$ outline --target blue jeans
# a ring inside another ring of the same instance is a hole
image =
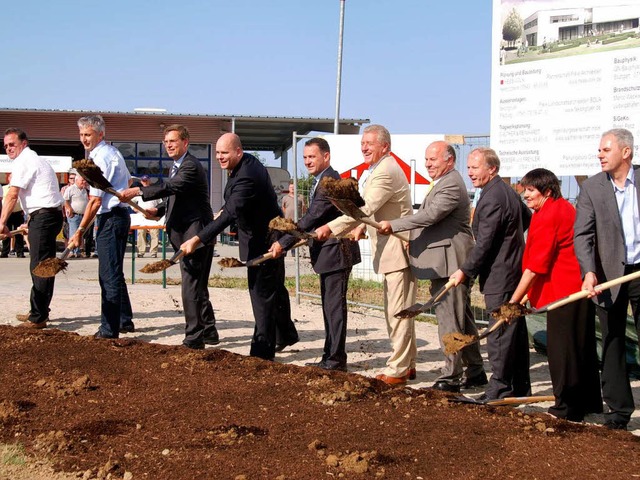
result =
[[[99,281],[101,289],[101,324],[98,332],[107,337],[118,338],[121,324],[123,326],[132,324],[132,310],[123,272],[124,258],[130,224],[130,217],[128,209],[117,207],[108,212],[97,216],[97,249],[99,261]]]
[[[73,237],[80,225],[83,215],[81,214],[76,214],[72,217],[68,217],[67,219],[69,226],[69,238]],[[72,253],[76,255],[80,253],[80,249],[78,245],[78,247],[73,248]]]

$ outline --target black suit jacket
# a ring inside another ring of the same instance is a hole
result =
[[[329,239],[324,242],[313,240],[310,245],[311,264],[317,273],[326,273],[351,267],[361,261],[358,243],[347,239]],[[318,184],[310,203],[308,211],[298,222],[299,229],[310,232],[336,218],[343,214],[330,202],[321,186]],[[289,248],[298,239],[290,235],[286,235],[278,241],[285,248]],[[339,179],[339,175],[331,166],[322,173],[322,177],[327,177]]]
[[[218,218],[209,223],[198,235],[201,241],[206,244],[210,243],[215,237],[234,221],[237,222],[240,259],[244,261],[256,257],[265,253],[271,245],[268,224],[274,218],[282,215],[272,183],[266,168],[252,155],[245,153],[230,175],[224,193],[225,203]]]
[[[200,161],[188,152],[175,176],[160,183],[141,188],[143,195],[143,200],[150,200],[159,198],[168,197],[165,204],[159,207],[159,215],[166,214],[166,224],[167,232],[172,243],[175,248],[179,247],[182,243],[192,237],[205,225],[212,220],[213,214],[209,198],[209,188],[206,173]]]
[[[524,232],[529,226],[531,213],[517,193],[497,175],[484,186],[474,214],[472,229],[476,243],[460,269],[469,277],[479,276],[480,290],[486,294],[500,294],[514,291],[518,284],[522,274],[522,258],[524,250]]]

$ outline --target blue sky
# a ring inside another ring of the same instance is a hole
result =
[[[328,117],[334,117],[340,1],[334,0],[198,0],[171,1],[111,0],[102,3],[71,0],[28,0],[13,8],[4,8],[1,35],[5,61],[0,76],[0,103],[1,107],[131,111],[137,107],[162,107],[173,113],[188,113]],[[346,0],[342,84],[341,118],[367,118],[387,126],[392,133],[484,134],[489,132],[491,37],[491,0]]]

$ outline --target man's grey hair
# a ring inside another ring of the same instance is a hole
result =
[[[620,148],[629,147],[631,151],[631,158],[633,158],[634,146],[634,139],[633,135],[629,130],[620,128],[615,128],[607,131],[602,134],[602,139],[606,136],[611,135],[615,137]]]
[[[389,132],[384,126],[373,124],[375,125],[370,125],[366,127],[363,131],[363,135],[367,133],[375,133],[379,142],[388,144],[390,149],[391,145],[391,137]]]
[[[471,151],[469,155],[473,154],[474,152],[478,152],[482,154],[486,165],[489,167],[495,167],[497,173],[499,172],[500,166],[500,160],[497,154],[493,149],[486,147],[478,147]]]
[[[99,115],[89,115],[80,118],[77,123],[79,128],[92,128],[96,133],[101,134],[99,133],[105,134],[105,123],[103,117]]]

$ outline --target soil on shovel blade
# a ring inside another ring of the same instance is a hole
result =
[[[0,478],[110,478],[191,480],[196,479],[291,479],[356,478],[417,479],[557,478],[578,479],[633,478],[639,474],[640,440],[629,433],[565,422],[540,414],[529,415],[510,407],[490,407],[449,402],[444,392],[389,387],[370,377],[264,361],[210,348],[203,351],[124,339],[101,340],[52,329],[34,331],[0,325],[0,442],[23,446],[32,463],[22,469],[0,465]],[[42,459],[58,473],[43,473],[32,465]]]

